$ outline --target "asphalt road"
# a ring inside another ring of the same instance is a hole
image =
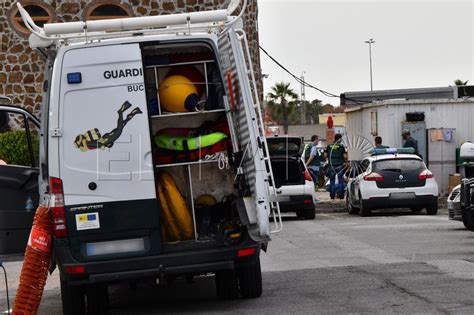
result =
[[[367,218],[340,213],[319,213],[315,221],[305,221],[286,217],[284,231],[275,236],[269,247],[268,253],[261,253],[264,289],[262,298],[249,300],[219,301],[215,299],[214,281],[211,277],[198,279],[192,284],[177,282],[170,288],[142,285],[133,290],[127,286],[110,287],[111,314],[194,313],[337,313],[395,312],[410,313],[474,313],[474,233],[467,231],[460,222],[449,221],[445,214],[431,216],[392,212]],[[41,308],[40,314],[56,314],[62,312],[56,272],[48,281]],[[11,273],[20,268],[21,262],[6,263]],[[5,310],[3,285],[1,295],[0,309]],[[14,292],[16,279],[10,281]]]

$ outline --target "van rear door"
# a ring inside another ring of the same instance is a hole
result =
[[[268,241],[270,237],[269,215],[271,214],[270,201],[270,191],[274,182],[270,177],[271,167],[265,151],[266,142],[264,133],[259,129],[258,100],[249,78],[250,71],[239,36],[234,29],[229,29],[220,36],[218,41],[222,74],[226,81],[226,92],[228,108],[232,114],[231,124],[235,127],[237,149],[242,153],[242,160],[240,164],[242,167],[249,193],[244,199],[249,225],[249,232],[253,239],[259,241]],[[242,30],[240,35],[245,36]],[[273,232],[279,231],[277,227]]]
[[[68,236],[73,254],[78,260],[86,260],[122,256],[138,256],[160,253],[159,218],[154,179],[149,124],[144,86],[141,52],[138,44],[125,44],[108,46],[86,47],[66,50],[62,59],[59,117],[59,129],[49,132],[59,138],[59,165],[60,175],[63,185]]]

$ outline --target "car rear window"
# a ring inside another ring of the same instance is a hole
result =
[[[267,140],[269,153],[272,155],[273,154],[277,154],[279,155],[284,154],[293,155],[298,154],[300,148],[298,144],[290,142],[279,141],[273,140]]]
[[[373,167],[374,171],[392,171],[396,172],[407,171],[413,171],[420,170],[425,168],[423,162],[417,159],[391,159],[387,160],[382,160],[373,162]]]

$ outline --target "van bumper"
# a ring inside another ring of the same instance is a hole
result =
[[[225,270],[234,270],[255,262],[259,256],[261,245],[249,239],[249,240],[233,246],[225,247],[168,253],[164,253],[160,255],[140,257],[115,259],[96,261],[79,262],[72,256],[67,246],[55,245],[55,255],[61,275],[61,279],[65,281],[70,285],[83,285],[99,283],[106,283],[119,282],[151,278],[156,278],[168,275],[200,275]],[[67,267],[77,267],[79,266],[84,267],[84,273],[68,273]],[[238,254],[240,249],[255,249],[254,253],[250,255],[241,257]]]

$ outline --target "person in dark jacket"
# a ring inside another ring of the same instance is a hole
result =
[[[410,147],[414,149],[415,150],[414,154],[419,155],[418,148],[418,144],[417,140],[412,137],[410,132],[408,129],[404,129],[402,132],[402,137],[404,140],[403,148],[408,148]]]
[[[330,182],[329,190],[331,199],[335,199],[336,196],[343,200],[344,196],[344,179],[343,179],[346,166],[347,158],[348,158],[346,148],[343,143],[341,134],[336,134],[333,144],[328,145],[325,154],[325,158],[329,161],[328,175]],[[336,182],[336,176],[337,178],[337,185]]]

